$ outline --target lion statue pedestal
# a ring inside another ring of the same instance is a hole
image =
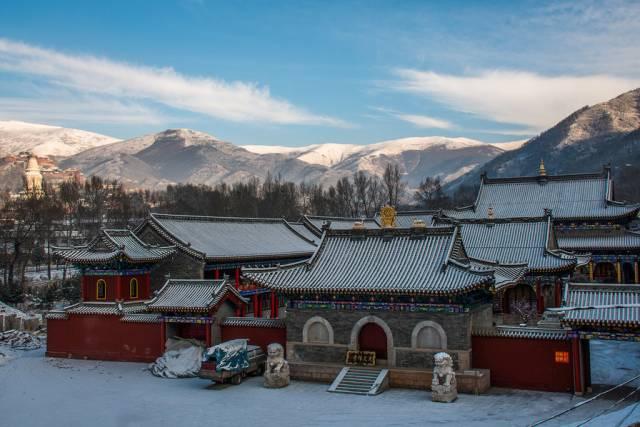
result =
[[[273,343],[268,345],[267,350],[267,358],[264,375],[264,387],[269,388],[280,388],[288,386],[290,381],[290,374],[288,362],[284,358],[284,348],[278,343]]]
[[[442,402],[447,403],[455,401],[457,398],[457,390],[455,374],[453,367],[453,361],[450,355],[444,352],[439,352],[434,357],[434,366],[432,382],[432,401],[437,402]]]

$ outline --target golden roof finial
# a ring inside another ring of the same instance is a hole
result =
[[[380,213],[380,221],[383,228],[396,227],[396,210],[391,206],[387,205],[382,207]]]
[[[546,176],[547,174],[544,163],[544,161],[542,158],[540,163],[539,170],[539,176]]]

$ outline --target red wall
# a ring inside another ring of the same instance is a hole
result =
[[[569,340],[546,340],[472,336],[472,367],[490,369],[491,386],[535,390],[569,392],[573,391],[572,360],[573,356]],[[555,351],[562,351],[569,352],[569,364],[555,363]]]
[[[117,276],[83,276],[82,281],[82,293],[84,301],[96,301],[96,291],[97,281],[101,279],[105,280],[107,284],[107,290],[106,301],[115,301],[117,294],[116,290]],[[150,296],[150,273],[127,276],[120,276],[120,287],[121,285],[120,299],[125,300],[131,300],[130,296],[129,281],[135,277],[138,281],[138,296],[137,300],[148,299]]]
[[[286,328],[272,328],[229,326],[222,326],[221,329],[222,340],[225,341],[233,339],[244,338],[248,339],[250,344],[260,346],[266,353],[267,349],[267,346],[272,343],[280,343],[284,349],[286,342]]]
[[[162,354],[163,340],[161,336],[161,323],[139,323],[121,322],[119,316],[75,315],[71,315],[68,320],[47,320],[47,355],[54,357],[86,358],[90,359],[141,362],[149,362],[154,360]]]

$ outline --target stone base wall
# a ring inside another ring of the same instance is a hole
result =
[[[310,381],[331,384],[333,381],[344,366],[344,365],[323,364],[292,362],[290,360],[289,364],[292,379],[304,381]],[[431,390],[432,370],[405,369],[403,368],[389,368],[389,375],[390,387],[395,388],[404,388],[424,390]],[[491,384],[489,370],[480,369],[472,370],[456,371],[457,390],[462,393],[481,394],[487,392]]]

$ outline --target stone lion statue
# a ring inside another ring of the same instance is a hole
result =
[[[267,359],[265,363],[264,382],[264,386],[268,388],[280,388],[289,385],[290,377],[289,366],[284,357],[284,349],[281,344],[277,343],[268,344],[267,351]]]
[[[440,352],[434,355],[434,365],[432,381],[432,400],[440,402],[451,402],[457,398],[457,390],[455,373],[453,369],[453,361],[450,355],[444,352]]]

